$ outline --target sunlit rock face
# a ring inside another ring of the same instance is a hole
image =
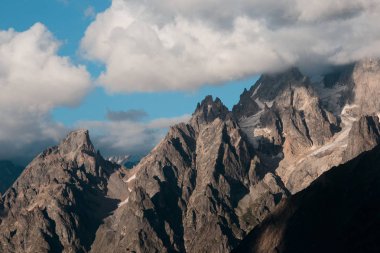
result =
[[[362,142],[366,142],[366,138],[371,138],[370,144],[357,145],[357,151],[349,152],[345,150],[351,145],[354,132],[350,133],[353,125],[360,124],[361,117],[377,115],[380,110],[377,97],[379,92],[377,80],[380,80],[379,61],[367,59],[357,63],[339,68],[336,72],[316,77],[305,77],[296,69],[291,69],[283,73],[266,76],[262,76],[250,90],[243,93],[241,101],[233,109],[238,120],[240,126],[261,158],[268,157],[268,150],[275,150],[272,156],[276,155],[281,157],[280,161],[273,168],[284,183],[287,189],[293,193],[303,189],[324,172],[330,168],[354,157],[371,147],[377,142],[372,133],[367,134]],[[260,108],[253,113],[249,108],[256,107]],[[364,123],[358,127],[363,130]],[[365,133],[357,133],[361,135]]]
[[[117,178],[118,166],[105,161],[94,148],[89,138],[88,131],[80,130],[70,133],[58,146],[47,149],[32,161],[17,180],[4,195],[2,199],[0,225],[0,252],[85,252],[89,250],[96,231],[102,220],[117,203],[117,196],[113,196],[112,192],[108,185],[111,178]]]
[[[127,252],[126,250],[141,252],[227,252],[236,246],[246,233],[266,215],[288,192],[277,182],[278,177],[266,169],[254,154],[254,150],[247,141],[237,122],[220,100],[207,97],[197,107],[188,125],[184,123],[172,127],[167,135],[156,148],[135,167],[125,181],[130,193],[126,199],[98,230],[92,252]],[[255,205],[255,212],[250,208],[250,204]]]

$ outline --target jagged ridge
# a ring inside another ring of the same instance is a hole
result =
[[[0,209],[0,252],[86,252],[90,249],[95,233],[103,218],[108,215],[111,210],[115,208],[118,200],[107,196],[108,191],[107,187],[108,181],[112,174],[116,172],[118,167],[106,161],[96,152],[89,138],[88,130],[79,130],[69,134],[58,146],[47,149],[32,161],[13,185],[5,194]]]

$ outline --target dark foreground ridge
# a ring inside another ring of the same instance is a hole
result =
[[[237,253],[258,253],[279,252],[284,253],[319,252],[380,252],[380,233],[379,229],[380,223],[380,145],[374,149],[364,153],[358,157],[340,166],[333,168],[314,181],[311,186],[289,198],[279,205],[276,209],[262,224],[257,227],[245,238],[237,249],[232,252]]]

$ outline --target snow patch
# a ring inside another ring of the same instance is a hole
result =
[[[271,108],[273,106],[274,102],[274,100],[266,102],[265,102],[268,107]]]
[[[136,174],[133,175],[125,181],[127,183],[131,182],[131,181],[136,179]]]
[[[118,207],[120,207],[128,203],[129,199],[129,197],[126,198],[126,199],[118,204]]]
[[[112,156],[107,159],[109,161],[120,165],[124,165],[130,158],[129,154],[124,156]]]
[[[256,89],[255,87],[255,89],[253,93],[252,92],[251,98],[253,98],[257,93],[260,88],[260,87],[262,84],[261,82]]]
[[[323,145],[323,146],[317,149],[308,156],[314,156],[319,154],[328,150],[334,149],[343,148],[347,146],[348,136],[351,129],[353,123],[356,119],[352,117],[342,117],[342,122],[344,126],[344,127],[340,133],[335,137],[331,143]]]
[[[340,102],[342,98],[342,96],[345,96],[344,91],[348,89],[347,88],[346,85],[340,85],[339,83],[335,85],[332,87],[325,87],[323,80],[319,81],[313,82],[313,86],[315,90],[318,94],[320,99],[325,106],[332,112],[335,114],[340,114],[341,107]]]
[[[241,128],[245,128],[256,127],[260,122],[260,118],[262,114],[264,111],[262,110],[254,115],[247,118],[241,118],[239,122],[239,124]]]
[[[267,107],[272,107],[273,103],[273,101],[265,102],[265,104],[262,101],[258,98],[257,97],[254,101],[256,102],[260,109],[264,109],[266,104],[269,106]],[[257,89],[256,87],[253,93],[252,92],[251,98],[254,98],[257,94],[257,93],[259,90],[262,84],[261,82],[259,85],[258,83]]]
[[[260,109],[264,109],[265,107],[264,103],[261,102],[259,98],[256,98],[255,101],[259,107]]]
[[[260,122],[260,118],[264,110],[262,110],[256,114],[247,118],[242,118],[239,122],[239,126],[240,126],[242,131],[245,133],[248,138],[249,141],[254,145],[256,145],[257,139],[256,141],[254,130],[255,132],[255,128],[259,126]]]
[[[271,129],[267,128],[255,128],[254,131],[254,135],[257,136],[261,136],[270,135],[272,133]]]
[[[350,104],[352,105],[346,104],[348,105],[345,105],[343,109],[341,114],[343,115],[347,115],[351,113],[348,112],[353,109],[358,108],[359,106],[355,104]]]

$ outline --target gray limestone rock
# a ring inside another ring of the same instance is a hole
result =
[[[228,252],[243,238],[247,231],[275,206],[281,198],[287,195],[287,191],[277,184],[276,180],[267,182],[272,187],[254,187],[263,178],[251,176],[258,167],[253,166],[254,155],[238,125],[223,104],[217,98],[214,102],[211,97],[207,98],[198,106],[189,124],[180,124],[171,128],[168,134],[158,146],[133,169],[125,181],[130,193],[125,202],[104,223],[97,232],[92,252]],[[247,214],[246,205],[241,200],[249,194],[259,210],[267,210],[253,218]],[[272,174],[271,178],[278,178]]]
[[[380,127],[379,118],[376,116],[362,116],[358,121],[354,122],[350,131],[349,136],[348,145],[346,150],[344,154],[343,160],[346,161],[351,159],[355,157],[364,152],[372,149],[380,143]]]
[[[95,232],[103,219],[117,204],[118,200],[107,196],[108,178],[117,171],[118,167],[104,160],[95,150],[89,139],[88,131],[80,130],[71,133],[58,146],[47,149],[32,161],[10,189],[3,195],[3,202],[0,208],[0,252],[87,252],[94,240]]]

